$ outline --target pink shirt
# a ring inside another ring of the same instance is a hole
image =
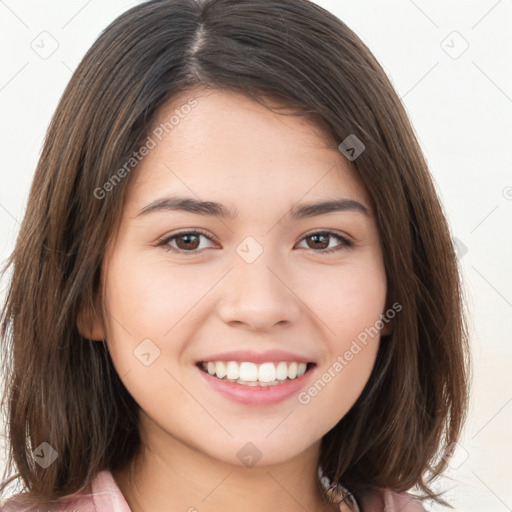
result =
[[[1,512],[132,512],[109,470],[104,470],[97,474],[91,485],[92,492],[79,495],[63,504],[55,505],[34,506],[29,508],[16,502],[16,497],[9,498],[0,508]],[[426,512],[421,503],[406,493],[397,493],[387,490],[383,490],[379,494],[365,500],[360,504],[362,508],[361,512]],[[339,509],[342,512],[350,511],[345,505],[340,504]],[[327,485],[324,480],[323,485]]]

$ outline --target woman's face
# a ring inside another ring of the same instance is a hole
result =
[[[140,158],[129,190],[118,233],[104,260],[105,322],[101,324],[114,364],[128,391],[141,406],[141,421],[147,430],[231,464],[271,464],[288,460],[315,444],[347,413],[362,391],[372,371],[379,344],[379,335],[367,335],[378,324],[385,307],[386,281],[377,227],[367,194],[351,173],[346,159],[334,148],[329,148],[324,134],[300,117],[278,115],[238,94],[215,91],[181,96],[161,109]],[[311,206],[326,201],[339,201],[337,209]]]

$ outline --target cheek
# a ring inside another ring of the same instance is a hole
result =
[[[131,383],[141,390],[132,389],[134,395],[143,389],[148,397],[161,385],[169,385],[169,376],[166,370],[171,370],[179,378],[182,372],[176,362],[183,358],[191,336],[206,319],[205,298],[219,278],[217,274],[206,269],[199,275],[192,265],[179,268],[170,265],[163,250],[161,256],[151,259],[143,254],[131,254],[129,250],[118,250],[111,258],[105,279],[107,314],[107,336],[111,355],[119,375],[130,375]]]
[[[326,346],[324,355],[317,369],[316,379],[299,396],[299,403],[317,411],[321,411],[327,425],[331,428],[345,415],[359,397],[371,374],[379,347],[380,340],[379,321],[385,308],[386,284],[384,269],[379,264],[362,268],[351,267],[338,274],[336,279],[324,280],[325,285],[317,288],[309,295],[312,305],[316,304]]]
[[[187,402],[183,391],[169,375],[169,361],[179,358],[182,348],[179,342],[182,325],[180,321],[191,307],[187,298],[196,296],[194,290],[186,286],[186,280],[182,274],[178,272],[170,276],[169,268],[165,269],[161,263],[144,261],[142,257],[130,253],[121,249],[111,256],[104,284],[106,292],[105,297],[107,308],[107,335],[109,350],[116,369],[128,391],[143,409],[168,409],[169,395]],[[162,390],[171,390],[163,394],[158,394]]]
[[[211,286],[208,280],[197,279],[197,275],[185,269],[174,270],[163,258],[155,261],[149,261],[141,256],[130,257],[128,253],[111,259],[106,284],[107,294],[106,299],[115,328],[123,327],[135,337],[154,335],[160,337],[164,336],[182,318],[188,313]]]
[[[379,345],[378,335],[367,347],[357,342],[346,351],[339,354],[327,365],[319,369],[315,379],[311,381],[310,385],[301,391],[298,396],[298,401],[305,410],[304,414],[312,418],[322,418],[321,422],[315,422],[316,431],[318,438],[335,426],[349,411],[360,396],[371,375]]]
[[[323,276],[318,276],[318,286],[310,288],[308,295],[309,305],[315,311],[325,327],[326,339],[330,340],[331,347],[341,350],[362,332],[375,325],[384,311],[386,295],[386,282],[384,270],[380,265],[352,266],[347,266],[334,273],[332,272]]]

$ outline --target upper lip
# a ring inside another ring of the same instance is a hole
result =
[[[278,362],[283,361],[308,363],[313,362],[312,359],[304,356],[287,351],[278,349],[261,351],[251,350],[236,350],[223,352],[214,354],[201,359],[198,362],[232,361],[245,362],[251,362],[258,364],[277,361]]]

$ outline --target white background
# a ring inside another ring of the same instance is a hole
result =
[[[318,4],[333,12],[358,34],[376,56],[390,77],[409,114],[436,181],[454,236],[459,240],[460,256],[472,317],[471,324],[474,371],[470,416],[453,464],[442,486],[453,489],[446,495],[457,511],[512,511],[512,441],[510,433],[512,424],[512,273],[510,263],[512,259],[512,157],[510,149],[512,138],[512,0],[467,1],[431,1],[421,0],[375,1],[317,0]],[[102,30],[119,14],[137,2],[127,0],[31,1],[0,0],[0,185],[0,258],[3,262],[13,248],[46,128],[59,98],[78,63]],[[44,60],[33,50],[45,38],[45,49],[58,44],[54,53]],[[7,283],[2,281],[0,292],[2,301]]]

